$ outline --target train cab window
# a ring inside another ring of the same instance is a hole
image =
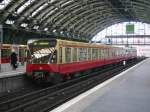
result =
[[[71,61],[71,48],[65,48],[65,59],[66,63],[70,63]]]
[[[77,61],[77,48],[72,48],[72,54],[74,63],[75,62]]]
[[[51,64],[56,63],[57,63],[57,50],[55,46],[56,46],[57,42],[54,38],[54,40],[46,39],[34,39],[32,40],[33,39],[29,40],[27,44],[28,44],[29,51],[31,56],[30,55],[32,63],[43,64],[50,63],[48,64],[53,63]]]

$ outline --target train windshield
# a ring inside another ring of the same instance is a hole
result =
[[[57,63],[57,51],[55,47],[56,47],[56,40],[41,40],[35,39],[37,40],[30,40],[28,41],[29,55],[31,58],[31,62],[37,64],[43,64],[41,63],[46,64],[53,63]]]

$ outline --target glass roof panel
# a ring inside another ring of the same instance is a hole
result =
[[[25,4],[20,7],[17,11],[18,15],[20,13],[28,6],[33,2],[37,0],[27,0],[29,1],[25,2]]]
[[[48,4],[49,3],[46,3],[40,7],[34,12],[33,11],[32,16],[36,15],[38,12],[45,8]]]
[[[12,0],[2,0],[0,3],[0,10],[4,9]]]

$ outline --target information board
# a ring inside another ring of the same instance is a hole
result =
[[[126,34],[134,34],[134,24],[127,24],[126,27]]]

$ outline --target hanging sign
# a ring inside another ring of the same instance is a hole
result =
[[[126,34],[134,34],[134,24],[127,24],[126,27]]]

